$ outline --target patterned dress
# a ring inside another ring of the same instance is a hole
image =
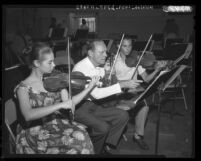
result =
[[[26,122],[28,121],[22,121],[17,127],[16,146],[17,144],[16,151],[17,154],[94,154],[93,146],[89,136],[83,124],[78,123],[73,121],[72,126],[69,122],[67,118],[62,117],[61,113],[56,112],[40,119],[32,121]],[[15,92],[18,88],[22,88],[28,91],[29,95],[30,105],[31,103],[32,108],[38,108],[51,105],[57,103],[61,101],[61,96],[59,92],[55,93],[51,92],[42,92],[38,93],[31,87],[26,85],[22,82],[16,87]]]

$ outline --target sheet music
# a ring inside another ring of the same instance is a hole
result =
[[[157,77],[155,79],[148,87],[135,101],[133,102],[136,104],[142,96],[146,93],[147,93],[147,92],[158,79],[163,75],[169,71],[161,71]]]
[[[175,65],[176,64],[184,58],[187,59],[189,57],[192,50],[192,46],[193,48],[192,43],[188,43],[188,44],[184,53],[185,54],[183,54],[178,58],[174,61],[173,65]]]
[[[165,84],[162,90],[162,91],[166,91],[164,90],[176,79],[179,75],[187,66],[185,65],[181,65],[179,68],[174,74]]]
[[[186,48],[185,54],[186,52],[185,57],[187,59],[189,57],[193,48],[193,44],[192,43],[188,43],[187,50]]]

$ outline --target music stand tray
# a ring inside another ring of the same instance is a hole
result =
[[[169,85],[177,78],[180,74],[187,66],[185,65],[181,65],[176,71],[164,85],[162,89],[163,93]]]
[[[171,82],[184,70],[186,66],[184,65],[180,65],[182,66],[178,66],[173,69],[169,71],[161,71],[160,73],[155,79],[146,89],[134,102],[136,105],[139,101],[140,102],[158,90],[158,87],[163,83],[165,84],[163,88],[163,92]]]

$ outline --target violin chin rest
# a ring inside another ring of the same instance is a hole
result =
[[[115,107],[126,111],[127,111],[131,109],[128,105],[124,104],[119,104]]]

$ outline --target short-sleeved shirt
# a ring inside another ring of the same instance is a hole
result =
[[[134,67],[128,67],[125,62],[120,55],[118,55],[115,65],[115,69],[116,75],[118,80],[130,80],[132,77],[134,73],[136,68]],[[138,70],[135,75],[133,79],[136,80],[137,80],[137,74],[141,75],[146,69],[145,69],[141,66],[139,64],[138,69]]]
[[[104,77],[105,75],[105,69],[102,67],[95,67],[92,63],[88,57],[85,58],[79,62],[74,66],[73,71],[78,71],[82,73],[86,76],[93,77],[93,76],[97,76]],[[101,88],[95,87],[90,94],[94,97],[92,98],[99,99],[104,98],[115,94],[120,93],[122,92],[119,83],[117,83],[108,87]],[[90,100],[89,97],[88,99]]]

